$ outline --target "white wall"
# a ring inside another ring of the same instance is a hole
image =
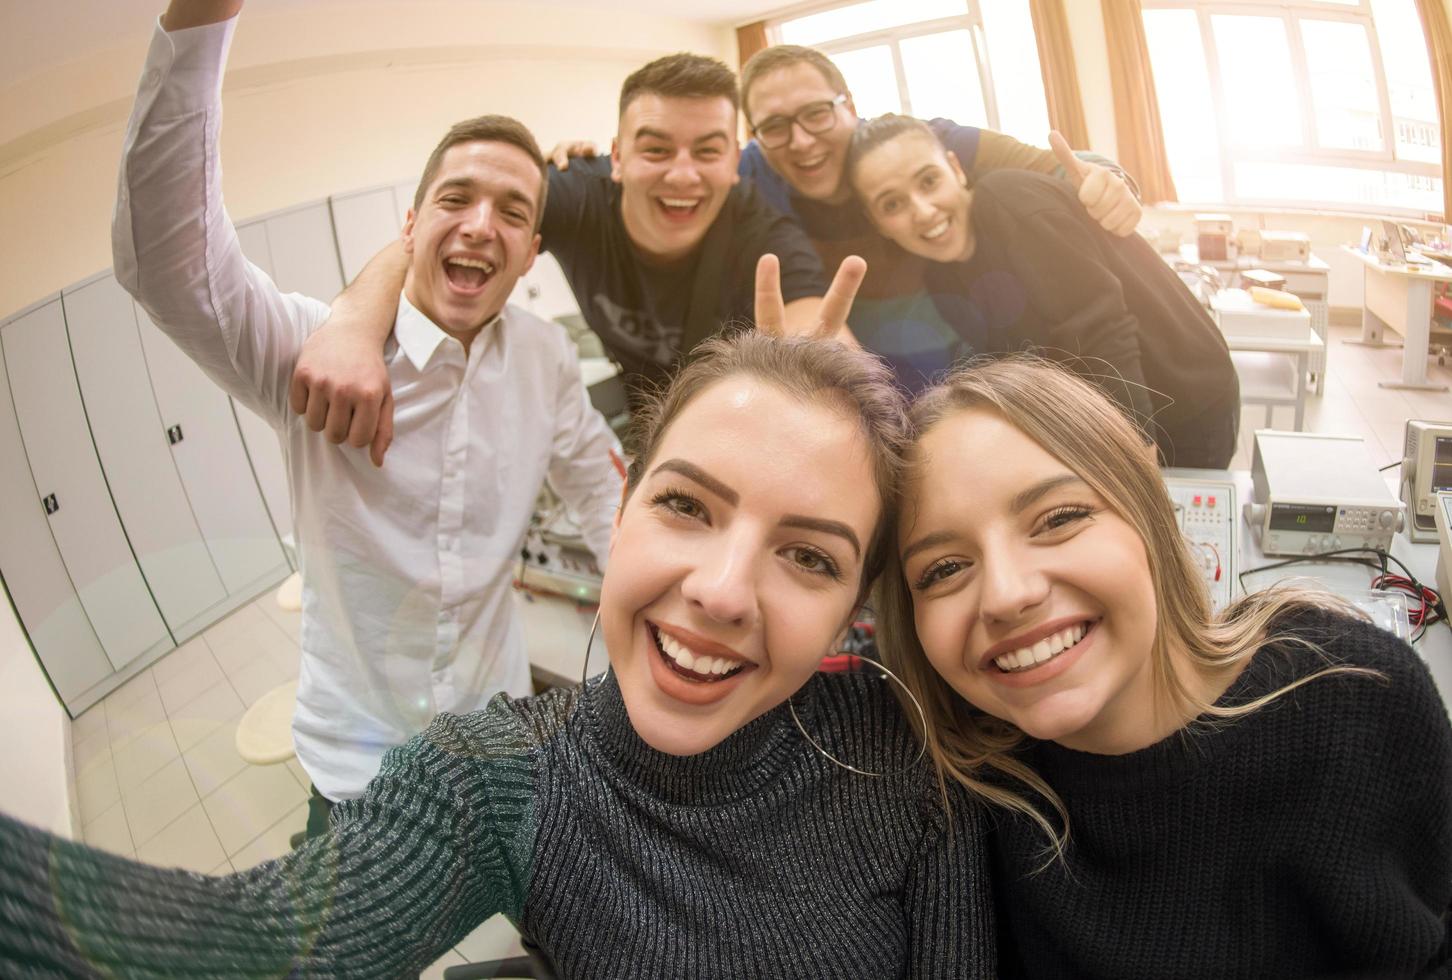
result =
[[[73,776],[70,771],[71,722],[42,673],[6,595],[0,597],[0,743],[7,747],[0,755],[0,811],[70,838],[79,827],[70,788]]]

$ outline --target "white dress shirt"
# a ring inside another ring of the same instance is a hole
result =
[[[545,477],[569,505],[602,567],[621,490],[617,442],[586,396],[573,346],[562,327],[510,306],[464,347],[403,299],[385,356],[395,398],[395,437],[383,468],[374,468],[366,450],[332,445],[288,409],[288,385],[301,345],[330,312],[326,303],[296,294],[282,295],[266,274],[246,261],[222,202],[219,157],[220,85],[234,21],[154,36],[126,136],[112,233],[116,276],[163,330],[225,390],[276,427],[284,448],[304,583],[301,669],[293,732],[298,758],[323,796],[336,800],[360,796],[386,750],[419,732],[438,711],[465,712],[481,707],[494,693],[529,694],[529,668],[511,595],[513,571],[539,488]]]

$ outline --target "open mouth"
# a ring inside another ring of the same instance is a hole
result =
[[[805,175],[813,176],[818,174],[824,169],[829,156],[825,154],[804,160],[793,162],[794,168]]]
[[[662,632],[652,624],[648,626],[660,658],[672,672],[685,679],[700,683],[713,683],[722,681],[741,673],[750,665],[719,656],[697,655],[683,644]]]
[[[483,288],[495,272],[495,266],[491,263],[473,258],[456,256],[445,259],[443,263],[445,274],[451,286],[463,292],[477,292]]]
[[[950,219],[945,218],[922,233],[921,236],[924,240],[931,242],[935,242],[946,234],[950,225]]]
[[[992,661],[999,671],[1006,673],[1022,673],[1044,665],[1076,646],[1097,626],[1098,620],[1087,620],[1063,629],[1028,646],[1002,654]]]
[[[671,221],[687,221],[693,218],[703,203],[701,199],[676,198],[656,197],[656,203],[665,216]]]

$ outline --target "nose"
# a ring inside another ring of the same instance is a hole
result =
[[[461,218],[460,225],[460,231],[466,238],[487,240],[494,237],[494,214],[492,203],[486,200],[482,200],[465,211]]]
[[[914,194],[911,199],[912,206],[915,219],[921,223],[928,223],[936,214],[937,208],[922,195]]]
[[[1050,587],[1049,580],[1028,551],[1004,547],[981,554],[981,613],[985,619],[1004,624],[1011,624],[1026,617],[1048,598]]]
[[[742,530],[715,535],[711,541],[704,543],[681,587],[683,597],[689,605],[716,623],[738,627],[748,627],[754,624],[758,615],[756,546],[748,532]]]
[[[789,148],[794,149],[808,148],[816,142],[817,137],[807,131],[803,125],[797,120],[793,119],[790,124],[790,133]]]
[[[694,159],[688,147],[684,147],[674,155],[666,175],[666,180],[676,185],[693,184],[699,180],[699,173]]]

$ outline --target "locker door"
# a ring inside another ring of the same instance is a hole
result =
[[[186,437],[183,426],[168,430],[158,412],[147,364],[143,355],[132,300],[110,274],[63,295],[63,305],[76,372],[95,447],[132,549],[166,622],[179,643],[214,621],[208,612],[224,600],[227,593],[206,546],[168,448],[169,441]]]
[[[272,276],[278,288],[284,292],[295,292],[329,302],[342,290],[343,285],[332,221],[327,202],[320,203],[267,218],[264,223],[273,265]]]
[[[331,212],[344,281],[351,282],[374,255],[391,242],[397,240],[402,226],[397,217],[393,188],[381,188],[373,191],[331,198]]]
[[[8,377],[22,439],[38,493],[48,503],[50,528],[77,594],[113,669],[118,670],[140,656],[171,647],[173,641],[143,578],[114,507],[92,442],[75,377],[60,300],[56,300],[15,319],[0,334]]]
[[[171,446],[171,453],[200,531],[228,595],[256,590],[258,582],[285,576],[288,566],[250,464],[228,397],[151,322],[143,310],[135,308],[142,344],[163,426],[181,435]]]
[[[78,696],[113,672],[75,591],[48,526],[40,495],[35,488],[15,414],[3,356],[0,352],[0,458],[6,462],[0,468],[0,571],[22,624],[53,685],[73,715],[85,706],[75,703]]]

